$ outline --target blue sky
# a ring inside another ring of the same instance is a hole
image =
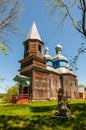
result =
[[[49,15],[49,10],[46,6],[45,0],[21,0],[21,4],[22,4],[24,10],[23,11],[18,22],[19,26],[20,26],[22,31],[24,34],[24,36],[15,37],[11,36],[9,37],[11,41],[10,46],[12,47],[13,51],[9,51],[9,53],[7,56],[3,55],[0,51],[0,77],[3,78],[3,77],[7,79],[3,82],[0,81],[0,93],[6,91],[8,87],[9,87],[15,84],[15,83],[13,80],[14,77],[18,74],[19,74],[18,70],[20,66],[21,65],[17,62],[22,59],[23,59],[23,52],[24,54],[23,45],[23,40],[24,42],[30,29],[32,25],[33,21],[35,21],[37,27],[40,34],[40,37],[45,44],[44,48],[47,45],[49,49],[50,55],[54,56],[55,54],[55,49],[54,49],[57,44],[61,44],[63,47],[63,54],[69,59],[73,56],[77,54],[77,50],[80,46],[80,44],[83,40],[81,37],[81,36],[74,28],[70,22],[67,22],[63,28],[57,29],[57,18],[55,15],[54,17]],[[84,55],[81,55],[77,63],[77,66],[79,69],[76,73],[78,77],[78,80],[79,84],[83,84],[86,85],[86,72],[85,74],[86,59],[85,61],[86,54],[82,54]]]

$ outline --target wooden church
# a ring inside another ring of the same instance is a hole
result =
[[[72,71],[67,59],[62,53],[62,46],[58,44],[55,48],[56,53],[53,57],[49,55],[49,51],[48,47],[46,47],[44,53],[43,51],[44,43],[41,39],[37,28],[35,23],[33,23],[29,33],[27,37],[26,41],[23,42],[24,48],[24,57],[23,59],[19,61],[20,65],[20,71],[19,69],[20,75],[15,76],[14,80],[17,82],[18,86],[18,95],[14,96],[13,97],[15,103],[20,103],[27,102],[31,100],[56,100],[57,98],[57,91],[61,88],[65,89],[64,90],[64,97],[71,98],[69,99],[74,99],[78,98],[78,88],[77,77]]]

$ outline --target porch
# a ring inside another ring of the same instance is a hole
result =
[[[18,94],[16,95],[12,95],[12,98],[10,102],[13,103],[25,103],[29,102],[30,98],[30,78],[22,75],[17,75],[13,80],[17,82]]]

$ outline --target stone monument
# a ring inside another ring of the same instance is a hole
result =
[[[64,91],[61,87],[57,93],[58,93],[58,108],[55,114],[54,113],[54,117],[63,117],[68,118],[72,117],[71,113],[68,107],[67,106],[66,101],[66,97],[62,96],[64,95]]]

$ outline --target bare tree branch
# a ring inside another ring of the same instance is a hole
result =
[[[69,17],[73,25],[78,32],[80,32],[86,39],[86,1],[85,0],[81,0],[77,1],[78,0],[72,0],[72,3],[71,0],[68,4],[68,1],[64,0],[47,0],[53,8],[52,7],[51,11],[52,13],[52,9],[54,10],[53,13],[53,14],[57,12],[55,11],[62,12],[63,15],[60,17],[61,21],[61,23],[64,23],[67,18],[68,17]],[[73,17],[71,13],[71,11],[74,5],[77,5],[78,8],[81,12],[82,13],[81,18],[77,23],[77,25],[75,22]],[[80,3],[80,7],[79,5]]]
[[[73,69],[77,70],[78,69],[76,65],[77,62],[81,54],[82,54],[86,52],[86,46],[85,48],[84,43],[81,43],[81,47],[78,49],[77,54],[78,55],[76,55],[69,61],[71,66],[72,66]]]
[[[71,1],[63,0],[46,0],[49,5],[50,3],[50,7],[52,7],[51,10],[51,12],[54,12],[51,14],[57,14],[57,16],[60,15],[58,22],[58,24],[59,22],[61,26],[63,22],[63,24],[64,24],[66,20],[70,20],[67,18],[69,17],[75,29],[79,32],[80,32],[80,33],[84,38],[85,41],[86,39],[86,0],[69,0]],[[86,52],[86,46],[85,48],[84,43],[80,45],[82,46],[78,49],[77,53],[78,54],[71,59],[73,60],[70,60],[70,63],[73,68],[74,69],[76,70],[77,69],[76,64],[78,59],[82,53]],[[77,12],[81,13],[80,14],[78,18],[78,14],[76,17],[78,20],[79,21],[75,21],[73,14],[74,14],[74,11],[76,11],[76,7],[77,8]],[[74,8],[75,10],[73,10]],[[86,41],[85,42],[86,44]]]
[[[21,1],[19,0],[0,0],[0,41],[2,44],[6,46],[7,44],[9,47],[8,43],[7,43],[9,38],[8,38],[11,32],[12,33],[15,35],[19,34],[20,33],[19,29],[20,31],[18,24],[17,26],[17,21],[19,17],[22,10],[22,9],[19,3]]]

